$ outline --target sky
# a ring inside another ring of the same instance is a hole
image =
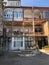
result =
[[[44,7],[49,7],[49,0],[21,0],[21,5],[24,6],[33,6]],[[6,1],[8,0],[3,0]]]

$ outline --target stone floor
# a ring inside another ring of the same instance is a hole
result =
[[[11,56],[7,54],[3,55],[5,56],[0,57],[0,65],[49,65],[49,55],[47,55],[43,53],[38,53],[40,54],[37,54],[33,56],[27,56],[29,57],[25,56],[17,56],[16,53],[13,57],[11,54]]]

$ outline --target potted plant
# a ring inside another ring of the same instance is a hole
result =
[[[48,46],[44,46],[44,48],[42,48],[46,51],[49,51],[49,44]]]

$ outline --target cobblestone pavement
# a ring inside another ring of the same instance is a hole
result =
[[[7,55],[0,57],[0,65],[49,65],[49,55],[43,54],[45,53],[41,53],[39,54],[38,54],[34,56],[27,57],[21,56],[9,56]]]

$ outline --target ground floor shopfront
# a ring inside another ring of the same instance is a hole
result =
[[[31,37],[27,36],[29,37],[19,36],[15,36],[17,37],[6,37],[6,38],[3,42],[3,38],[1,36],[0,39],[0,45],[2,46],[7,50],[14,50],[18,49],[22,50],[27,49],[32,49],[34,45],[34,40],[36,45],[37,44],[40,49],[43,49],[41,48],[47,45],[48,45],[48,38],[46,37],[37,37],[33,38],[35,37]]]

